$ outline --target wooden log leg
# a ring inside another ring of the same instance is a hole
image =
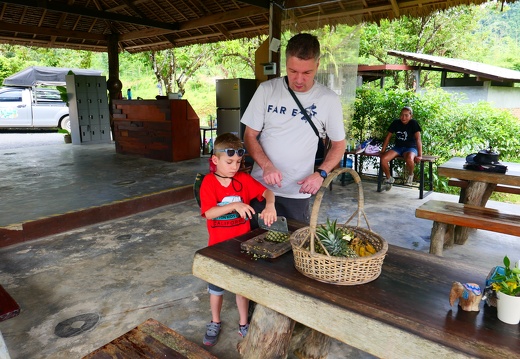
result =
[[[465,203],[464,202],[466,196],[465,193],[466,192],[465,188],[461,188],[460,191],[459,197],[459,201],[457,202],[461,203]]]
[[[291,343],[291,347],[292,348],[296,357],[302,359],[327,359],[331,343],[331,339],[330,337],[312,329],[304,326],[298,323],[297,322]]]
[[[445,233],[444,244],[444,248],[449,248],[453,247],[454,243],[455,230],[455,226],[450,224],[451,225],[447,225],[447,228]]]
[[[483,198],[485,194],[487,186],[487,183],[481,182],[469,181],[467,188],[466,186],[464,202],[462,203],[469,204],[479,206],[485,205],[486,199],[483,204]]]
[[[454,240],[455,244],[461,245],[465,244],[470,234],[476,230],[476,229],[472,228],[457,226],[455,226],[454,235]]]
[[[293,320],[287,317],[261,305],[257,304],[252,318],[247,336],[237,346],[238,351],[244,359],[278,359],[287,358],[289,346],[295,323]]]
[[[488,200],[494,191],[497,185],[498,184],[495,184],[487,183],[487,185],[483,194],[481,200],[480,206],[485,207]]]
[[[468,204],[479,206],[485,206],[490,194],[487,190],[488,184],[484,182],[469,181],[464,194],[464,199],[463,203]],[[454,233],[454,239],[455,243],[461,245],[465,244],[468,238],[470,233],[475,230],[470,230],[469,228],[456,226]]]
[[[431,243],[430,244],[430,253],[440,256],[442,256],[442,254],[444,243],[444,239],[447,227],[447,224],[434,221],[432,229],[430,239]]]

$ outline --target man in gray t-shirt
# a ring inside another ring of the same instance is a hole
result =
[[[246,125],[244,137],[246,149],[255,161],[252,172],[253,177],[272,190],[276,196],[276,209],[278,214],[307,223],[309,222],[309,210],[310,196],[317,193],[327,175],[335,168],[342,158],[345,148],[345,134],[341,102],[336,93],[314,80],[319,65],[320,47],[318,39],[313,35],[301,33],[289,40],[286,50],[286,62],[288,85],[292,89],[323,138],[327,135],[331,139],[332,146],[323,162],[315,172],[314,164],[318,141],[316,134],[290,93],[283,78],[277,78],[261,83],[240,121]],[[257,212],[262,206],[257,207],[253,206]]]

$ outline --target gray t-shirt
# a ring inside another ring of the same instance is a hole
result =
[[[282,187],[274,186],[268,186],[276,195],[288,198],[306,198],[311,195],[299,193],[300,187],[297,183],[314,172],[314,163],[318,140],[315,133],[289,92],[283,76],[261,83],[254,95],[241,120],[243,124],[257,131],[261,131],[259,141],[264,151],[271,161],[283,174]],[[337,94],[316,81],[309,91],[304,93],[296,92],[298,98],[323,138],[327,134],[332,141],[342,141],[345,137],[342,108],[340,100]],[[252,171],[252,176],[266,186],[262,177],[263,173],[261,168],[255,164]]]

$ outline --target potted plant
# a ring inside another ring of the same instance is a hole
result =
[[[509,259],[506,255],[503,260],[504,267],[502,271],[498,271],[493,275],[491,284],[493,289],[497,294],[497,313],[499,320],[506,323],[515,325],[520,323],[520,268],[517,267],[513,268],[510,267],[511,264]]]
[[[69,131],[65,129],[58,129],[58,133],[63,133],[64,135],[64,142],[67,143],[72,143],[71,135]]]

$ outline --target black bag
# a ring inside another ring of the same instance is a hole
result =
[[[507,173],[507,166],[503,165],[498,161],[499,157],[498,153],[490,148],[486,150],[482,150],[477,153],[472,153],[466,157],[466,162],[463,167],[467,169],[479,171],[501,173]]]
[[[318,165],[322,163],[326,155],[325,146],[322,139],[321,141],[321,138],[318,138],[318,146],[317,151],[315,157],[315,164]]]
[[[294,93],[294,91],[289,87],[288,80],[287,76],[285,76],[285,81],[287,85],[289,91],[295,101],[299,107],[301,112],[305,116],[307,121],[311,126],[318,138],[318,144],[317,151],[315,155],[315,166],[321,165],[326,157],[327,153],[331,146],[331,142],[327,135],[325,139],[323,139],[319,136],[319,132],[307,113]]]

